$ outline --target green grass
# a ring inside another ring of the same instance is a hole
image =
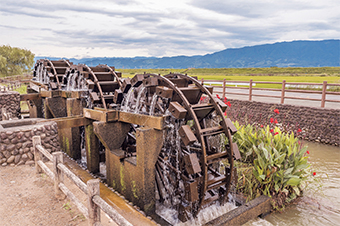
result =
[[[16,89],[13,90],[16,91],[20,93],[21,94],[26,94],[27,92],[27,85],[22,85],[22,86]]]
[[[281,68],[273,67],[271,68],[216,68],[182,69],[117,69],[117,71],[121,71],[123,77],[132,77],[138,73],[155,73],[163,75],[168,74],[171,72],[177,72],[187,74],[191,76],[196,76],[200,79],[211,80],[221,80],[225,79],[231,81],[248,81],[251,79],[256,82],[257,81],[282,82],[284,79],[287,82],[321,83],[326,80],[329,83],[340,83],[340,67],[326,67],[304,68]],[[281,84],[256,84],[256,87],[261,88],[281,88]]]
[[[270,68],[199,68],[177,69],[116,69],[122,72],[124,77],[130,76],[136,73],[159,73],[163,75],[169,73],[170,71],[173,72],[187,73],[188,75],[207,76],[244,76],[319,76],[323,77],[330,76],[335,76],[340,77],[340,67],[316,67],[304,68],[300,67],[290,68],[291,67],[285,68],[272,67]]]

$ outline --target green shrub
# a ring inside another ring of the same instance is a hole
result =
[[[264,128],[257,128],[253,125],[241,126],[235,121],[235,125],[238,131],[234,136],[234,142],[237,142],[242,158],[242,162],[237,163],[238,173],[238,180],[237,189],[247,196],[248,201],[263,194],[272,197],[274,209],[282,209],[286,203],[301,195],[304,182],[308,182],[311,178],[310,165],[307,161],[307,147],[302,147],[297,138],[294,137],[294,133],[288,134],[281,132],[277,126],[272,129],[268,126]]]

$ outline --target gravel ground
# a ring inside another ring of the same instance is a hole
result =
[[[54,197],[54,192],[53,181],[44,174],[36,174],[34,166],[22,165],[21,166],[13,167],[8,166],[0,168],[0,226],[23,226],[21,225],[30,226],[36,225],[43,226],[59,225],[68,226],[76,226],[74,225],[84,226],[88,226],[88,221],[68,199],[59,200]],[[75,185],[69,184],[65,179],[65,183],[76,196],[86,205],[86,197]],[[102,225],[115,225],[102,212],[101,217],[102,221]]]

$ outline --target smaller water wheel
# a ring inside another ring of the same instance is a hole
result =
[[[239,156],[237,145],[232,142],[232,134],[237,131],[230,120],[224,117],[224,112],[227,106],[220,100],[212,96],[208,88],[202,85],[195,79],[183,74],[171,74],[164,76],[153,74],[139,74],[130,80],[123,82],[129,84],[128,92],[124,93],[121,102],[121,110],[142,114],[167,116],[166,121],[167,126],[164,130],[163,146],[155,167],[156,171],[156,190],[158,200],[161,204],[176,209],[180,220],[184,221],[196,216],[201,209],[219,200],[222,204],[226,202],[231,183],[234,158]],[[133,125],[123,145],[128,156],[133,155],[134,147],[134,129]]]
[[[90,92],[91,108],[96,107],[100,107],[108,110],[110,104],[112,104],[115,91],[120,89],[122,85],[121,80],[120,82],[121,73],[115,71],[115,68],[107,65],[99,65],[95,67],[91,67],[81,64],[74,67],[75,72],[71,72],[76,76],[74,80],[78,88],[86,86],[89,92]],[[74,78],[70,75],[68,80]]]
[[[42,59],[37,61],[34,67],[33,76],[37,82],[40,82],[44,84],[48,85],[51,90],[61,89],[62,87],[64,76],[70,69],[70,68],[72,64],[73,63],[63,59],[55,61],[46,59]]]

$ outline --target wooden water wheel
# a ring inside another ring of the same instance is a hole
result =
[[[195,216],[204,207],[216,201],[223,203],[227,200],[232,177],[233,159],[239,156],[237,145],[232,142],[232,134],[236,132],[236,129],[229,119],[224,117],[224,112],[227,107],[223,102],[211,94],[211,89],[202,85],[194,78],[181,74],[170,74],[163,76],[155,74],[140,74],[129,80],[130,87],[121,102],[123,110],[141,114],[156,115],[167,115],[166,124],[164,131],[163,147],[155,167],[156,171],[157,198],[162,204],[176,208],[179,218],[183,221]],[[131,148],[133,144],[134,129],[133,126],[123,146]]]

